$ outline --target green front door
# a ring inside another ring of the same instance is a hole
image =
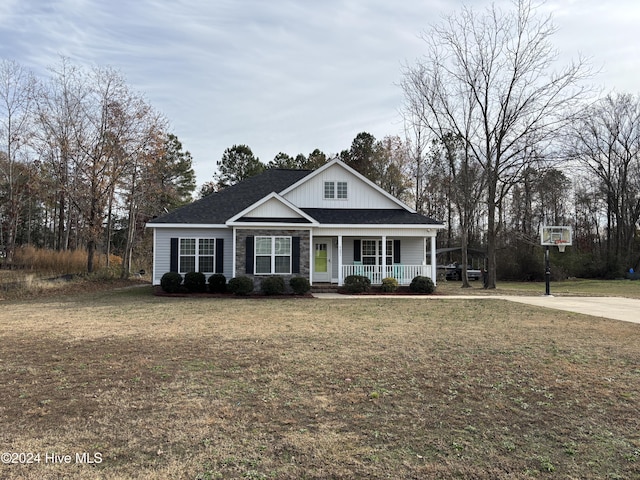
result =
[[[322,239],[314,240],[314,256],[313,279],[314,282],[330,282],[331,278],[331,259],[330,248],[331,244],[329,241]]]

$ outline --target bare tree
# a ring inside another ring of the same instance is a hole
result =
[[[462,267],[462,288],[470,288],[467,275],[468,257],[468,250],[471,233],[476,222],[476,216],[479,210],[479,205],[484,194],[484,187],[485,179],[481,166],[467,148],[463,138],[448,134],[442,139],[443,161],[449,177],[449,195],[452,202],[455,207],[460,228]]]
[[[632,258],[633,246],[640,218],[640,96],[627,94],[610,94],[591,108],[581,121],[576,124],[574,132],[574,142],[571,147],[573,156],[583,165],[589,178],[597,180],[599,192],[606,200],[606,248],[607,264],[613,273],[630,265],[637,266],[637,259]]]
[[[77,146],[77,132],[83,131],[81,124],[87,120],[82,111],[82,103],[89,94],[88,85],[85,73],[71,64],[66,58],[62,58],[58,66],[50,68],[51,77],[41,85],[38,97],[37,130],[38,148],[44,169],[42,180],[48,184],[54,213],[54,248],[65,251],[70,245],[71,226],[74,208],[71,200],[78,191],[74,182],[77,178],[72,167],[77,163],[76,158],[81,153]]]
[[[5,239],[5,262],[12,263],[15,248],[22,198],[25,194],[27,185],[23,167],[33,160],[32,156],[31,143],[33,131],[33,111],[35,87],[36,83],[33,75],[17,63],[13,61],[1,61],[0,66],[0,152],[5,156],[0,163],[0,185],[3,207],[0,212]]]
[[[123,189],[122,196],[125,202],[126,216],[125,243],[123,249],[123,268],[121,274],[121,278],[128,278],[132,269],[132,264],[135,242],[146,220],[150,218],[150,212],[141,212],[141,209],[148,208],[154,201],[150,198],[153,194],[156,200],[163,199],[164,206],[169,206],[166,191],[156,196],[152,187],[145,179],[149,179],[148,173],[153,170],[158,159],[166,154],[166,120],[159,114],[154,114],[149,106],[145,106],[146,113],[139,111],[133,118],[140,118],[139,122],[134,123],[138,126],[132,129],[126,145],[127,164],[121,184]],[[196,184],[193,181],[190,185],[189,197]],[[168,138],[178,140],[172,134]],[[185,191],[179,199],[184,199]]]
[[[421,121],[438,138],[449,133],[463,138],[469,151],[480,163],[487,182],[486,194],[488,265],[488,288],[495,288],[497,240],[500,226],[498,215],[501,201],[529,162],[524,149],[536,147],[540,150],[567,121],[580,106],[586,90],[579,84],[588,73],[582,60],[559,71],[553,71],[558,55],[550,42],[555,30],[549,17],[540,17],[533,0],[514,0],[514,9],[503,11],[494,5],[479,13],[470,8],[464,8],[458,13],[447,17],[423,36],[427,49],[425,57],[412,66],[406,67],[402,84],[406,103],[411,111],[423,112]]]

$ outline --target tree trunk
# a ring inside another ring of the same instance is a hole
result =
[[[494,179],[490,179],[488,187],[487,208],[487,283],[485,288],[492,289],[496,289],[496,272],[497,268],[496,255],[497,228],[496,223],[496,187]]]

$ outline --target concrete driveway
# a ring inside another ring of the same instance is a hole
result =
[[[498,295],[483,296],[479,295],[468,296],[460,295],[435,296],[415,295],[404,295],[400,296],[388,296],[397,299],[410,298],[434,301],[445,299],[470,299],[480,301],[484,300],[497,299],[571,312],[636,323],[640,323],[640,299],[633,299],[618,297],[590,297],[552,296],[520,296]],[[328,299],[358,299],[363,300],[380,298],[382,296],[373,296],[345,295],[334,293],[316,293],[314,297]]]
[[[538,297],[532,296],[519,296],[515,297],[505,296],[501,296],[502,299],[515,302],[555,309],[585,314],[600,317],[637,323],[640,323],[640,300],[618,297],[588,297],[542,296]]]

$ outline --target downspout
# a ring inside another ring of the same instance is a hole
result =
[[[313,230],[311,227],[309,230],[309,269],[308,278],[310,285],[313,285],[313,281],[314,259],[314,249]]]

